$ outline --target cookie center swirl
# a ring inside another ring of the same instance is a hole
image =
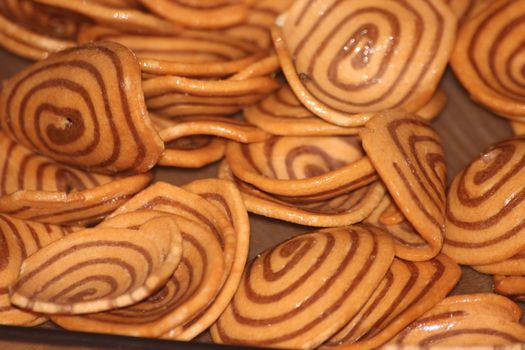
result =
[[[45,103],[37,108],[35,122],[40,127],[45,126],[47,136],[54,144],[63,145],[74,142],[84,135],[85,127],[81,114],[78,110],[71,108],[64,108],[58,107]]]

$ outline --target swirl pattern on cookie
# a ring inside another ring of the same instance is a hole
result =
[[[385,277],[360,312],[344,327],[323,345],[327,348],[356,349],[371,349],[379,347],[416,319],[443,299],[455,286],[461,275],[460,267],[449,258],[443,255],[439,255],[435,258],[424,262],[410,262],[399,259],[395,259]]]
[[[12,138],[29,148],[61,162],[97,171],[110,173],[121,172],[145,172],[154,165],[163,149],[163,144],[148,119],[141,88],[141,76],[135,57],[128,49],[116,43],[104,42],[78,47],[59,53],[24,70],[7,81],[1,94],[2,110],[1,124],[4,131]]]
[[[373,182],[376,178],[375,170],[368,159],[363,153],[359,138],[351,136],[297,137],[290,136],[280,137],[276,136],[260,143],[242,144],[229,142],[226,151],[226,159],[234,175],[244,181],[266,192],[305,200],[320,199],[327,199],[353,190]]]
[[[151,219],[135,229],[109,228],[94,228],[82,230],[71,234],[41,249],[23,262],[20,276],[10,291],[11,302],[22,308],[50,314],[79,314],[97,312],[131,305],[151,295],[171,277],[180,261],[182,253],[180,232],[174,220],[166,216]],[[130,216],[134,214],[122,214]]]
[[[140,210],[135,212],[139,217],[146,219],[154,217],[170,215],[174,218],[181,232],[183,250],[183,254],[179,265],[164,287],[148,298],[141,302],[128,307],[101,313],[79,316],[52,316],[52,321],[67,329],[96,332],[123,334],[135,336],[141,336],[158,337],[169,330],[186,322],[208,305],[212,301],[219,290],[221,278],[224,269],[222,251],[219,243],[211,230],[191,220],[172,214],[161,212]],[[100,226],[115,226],[116,217],[103,222]]]
[[[413,115],[400,111],[392,111],[376,115],[365,127],[360,133],[365,151],[372,162],[395,202],[406,218],[413,226],[430,248],[426,253],[427,259],[438,254],[442,246],[445,223],[445,193],[446,169],[443,150],[439,136],[429,123]]]
[[[515,138],[500,142],[488,148],[472,161],[453,180],[450,186],[447,198],[447,213],[446,235],[443,252],[461,264],[479,265],[495,263],[511,257],[517,254],[525,248],[525,225],[522,219],[521,211],[525,204],[525,189],[522,183],[522,177],[525,172],[525,139]]]
[[[295,2],[287,14],[282,30],[275,29],[273,38],[286,77],[295,93],[306,107],[323,119],[343,126],[357,126],[364,123],[369,117],[368,113],[397,108],[402,108],[415,112],[430,100],[444,71],[454,43],[456,19],[446,4],[439,0],[419,0],[408,3],[404,1],[316,1],[302,0]]]
[[[439,346],[498,345],[520,343],[525,340],[525,327],[519,323],[521,311],[518,305],[504,297],[493,294],[467,294],[448,297],[399,333],[390,343],[400,345]]]
[[[386,272],[392,261],[393,253],[390,239],[378,229],[371,226],[358,225],[339,228],[321,230],[303,234],[286,241],[258,256],[249,264],[240,286],[229,306],[212,328],[213,341],[222,343],[293,348],[315,347],[321,343],[358,312],[361,303],[365,302]]]
[[[511,0],[503,1],[494,1],[483,9],[479,14],[471,18],[463,24],[459,32],[457,42],[451,58],[451,65],[455,74],[474,100],[482,104],[499,115],[518,118],[523,116],[525,112],[525,90],[523,86],[522,60],[523,52],[523,46],[514,38],[522,36],[525,30],[525,22],[523,18],[525,11],[524,2]]]
[[[489,5],[493,0],[444,0],[444,2],[448,4],[457,17],[458,19],[458,23],[461,25],[463,22],[468,20],[479,12],[485,7]]]
[[[83,225],[96,223],[125,202],[133,195],[148,185],[153,177],[149,173],[125,177],[110,176],[87,172],[63,165],[45,157],[36,154],[10,140],[4,133],[0,132],[0,212],[28,220],[66,225]]]
[[[40,314],[34,313],[17,308],[11,305],[9,298],[9,288],[16,282],[23,260],[45,246],[59,239],[65,235],[77,229],[75,228],[67,228],[17,219],[6,215],[0,215],[0,320],[0,324],[7,325],[34,326],[42,323],[46,321],[46,317]]]
[[[490,264],[476,265],[470,266],[474,269],[479,272],[486,274],[498,275],[525,276],[525,251],[521,251],[515,255],[514,255],[509,258],[502,261],[495,262]]]

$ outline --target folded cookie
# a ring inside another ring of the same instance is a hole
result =
[[[92,228],[78,231],[50,244],[24,260],[19,278],[10,290],[10,298],[12,303],[22,308],[49,314],[78,314],[89,313],[127,306],[135,303],[151,295],[169,279],[180,262],[182,252],[180,232],[174,220],[168,216],[154,218],[138,226],[131,225],[134,214],[125,214],[118,219],[130,223],[129,228]]]
[[[64,227],[27,221],[0,214],[0,254],[3,260],[0,266],[0,324],[7,325],[34,326],[45,322],[47,319],[45,315],[23,310],[12,305],[9,299],[9,290],[15,283],[18,278],[23,261],[28,257],[49,244],[78,229],[73,227]]]
[[[128,176],[113,176],[91,173],[58,163],[48,158],[34,153],[10,140],[4,133],[0,131],[0,213],[4,213],[23,219],[47,223],[66,225],[86,225],[96,223],[124,203],[133,195],[148,185],[152,179],[151,173]]]
[[[525,340],[525,327],[519,323],[521,311],[518,305],[504,297],[493,294],[467,294],[448,297],[399,333],[389,344],[404,345],[416,345],[421,347],[430,346],[446,346],[499,345],[521,343]]]
[[[289,84],[306,108],[324,120],[342,126],[361,126],[370,118],[371,113],[400,107],[414,113],[433,97],[455,41],[456,17],[442,0],[426,1],[422,0],[412,1],[409,5],[403,1],[376,1],[371,5],[369,1],[311,1],[301,0],[294,3],[280,23],[283,28],[275,27],[272,32],[274,44],[284,73]]]
[[[334,333],[353,317],[370,296],[379,283],[391,264],[393,256],[393,250],[390,238],[379,229],[365,224],[338,228],[325,229],[296,236],[257,256],[248,266],[240,286],[231,303],[211,329],[213,340],[218,343],[286,348],[312,348],[319,345]]]
[[[500,142],[488,148],[466,166],[453,180],[448,191],[446,217],[446,236],[443,248],[443,252],[461,264],[477,265],[492,264],[512,257],[525,249],[525,232],[522,221],[523,200],[524,196],[523,181],[525,174],[522,160],[525,155],[525,139],[519,137]]]
[[[442,246],[445,227],[445,207],[446,203],[445,194],[446,168],[443,150],[439,136],[430,124],[414,115],[401,111],[390,111],[377,114],[360,132],[364,149],[399,209],[409,222],[422,238],[416,244],[425,243],[415,251],[405,250],[403,257],[419,260],[427,260],[438,254]]]
[[[135,57],[127,48],[115,43],[103,42],[72,48],[33,65],[7,80],[0,95],[1,107],[0,123],[4,132],[13,139],[34,151],[64,163],[91,170],[108,173],[125,172],[145,172],[155,165],[164,148],[148,117],[141,86],[141,74]]]

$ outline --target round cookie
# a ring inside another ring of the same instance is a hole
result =
[[[500,142],[488,148],[472,161],[453,180],[448,191],[446,217],[446,235],[443,248],[443,252],[461,264],[478,265],[495,263],[510,258],[525,249],[525,231],[521,212],[524,206],[525,190],[523,186],[523,181],[525,174],[525,140],[519,137]]]
[[[441,249],[445,227],[445,192],[446,170],[444,155],[439,136],[429,123],[415,116],[402,111],[390,111],[378,114],[369,122],[365,126],[360,133],[362,139],[363,147],[396,204],[403,214],[427,244],[422,259],[426,260],[438,254]]]
[[[352,136],[297,137],[289,136],[276,137],[258,143],[244,144],[229,142],[226,151],[226,159],[234,175],[244,181],[266,192],[282,196],[292,197],[296,200],[327,199],[363,186],[372,182],[376,179],[375,170],[368,159],[364,155],[358,137]]]
[[[525,12],[525,2],[510,0],[493,1],[475,16],[464,22],[458,34],[458,39],[450,60],[451,66],[455,74],[472,98],[494,112],[502,116],[519,119],[525,115],[525,91],[522,78],[523,50],[520,41],[515,39],[525,34],[525,27],[523,23],[523,16]]]
[[[131,305],[151,295],[170,278],[180,261],[182,253],[180,232],[174,220],[168,217],[157,217],[135,228],[126,229],[118,228],[95,228],[82,230],[71,234],[43,248],[32,255],[23,262],[20,276],[10,291],[11,302],[22,308],[49,314],[79,314],[96,312]],[[123,214],[131,217],[137,214]]]
[[[240,286],[229,306],[212,328],[213,341],[221,343],[277,347],[284,348],[313,348],[320,344],[357,313],[363,303],[367,300],[390,266],[393,256],[393,251],[390,239],[378,229],[371,226],[358,225],[338,228],[326,229],[303,234],[286,241],[256,257],[248,266]]]
[[[148,118],[142,92],[140,71],[133,53],[119,44],[108,42],[83,45],[63,51],[33,65],[7,80],[0,95],[1,114],[0,123],[3,130],[8,136],[32,150],[64,163],[95,171],[108,173],[125,172],[145,172],[154,166],[163,150],[163,144]]]
[[[408,3],[403,1],[379,0],[346,1],[324,0],[313,1],[301,0],[294,3],[283,20],[282,29],[274,27],[273,35],[274,44],[287,80],[297,96],[310,111],[325,120],[341,126],[361,126],[371,117],[370,113],[397,108],[415,112],[431,99],[447,64],[454,43],[456,27],[456,17],[442,0],[419,0]]]

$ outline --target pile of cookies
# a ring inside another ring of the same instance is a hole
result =
[[[0,3],[0,46],[37,62],[4,82],[0,95],[0,248],[5,259],[0,259],[0,324],[34,326],[49,320],[66,329],[189,341],[209,329],[214,342],[285,348],[376,348],[386,344],[451,345],[525,343],[525,326],[520,324],[520,307],[502,295],[480,294],[447,297],[461,277],[460,263],[493,275],[497,293],[525,300],[524,231],[520,214],[525,142],[516,138],[493,146],[458,174],[446,192],[447,171],[441,139],[429,122],[443,109],[447,98],[438,85],[451,55],[457,65],[461,44],[475,21],[481,22],[521,1],[475,2],[432,0],[395,1],[327,0],[206,0],[16,0]],[[290,238],[263,252],[247,264],[250,236],[249,212],[287,222],[318,228]],[[216,179],[197,180],[180,187],[152,180],[154,166],[199,167],[221,160]],[[456,23],[460,23],[460,39],[456,42]]]

